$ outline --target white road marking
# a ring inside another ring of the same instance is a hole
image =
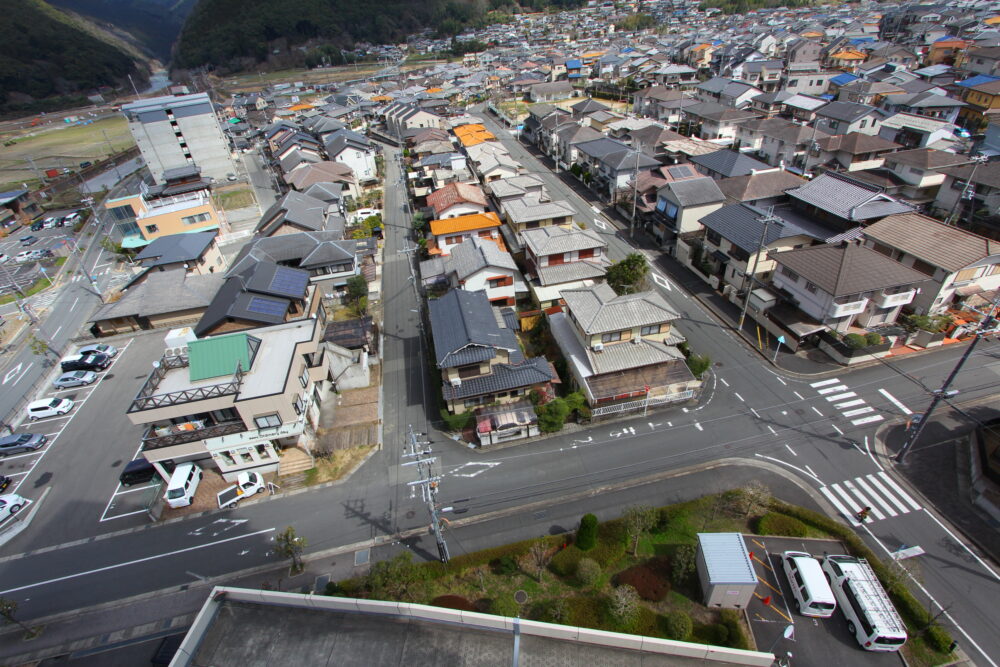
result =
[[[735,392],[734,391],[734,396],[739,400],[745,402],[745,401],[741,395],[739,393]]]
[[[880,415],[873,415],[852,421],[852,425],[858,426],[870,423],[878,422],[883,420],[883,417]]]
[[[884,389],[880,387],[879,392],[884,396],[898,408],[904,415],[909,415],[913,413],[903,404],[892,395]]]
[[[854,519],[853,515],[854,513],[847,509],[834,494],[830,491],[829,487],[823,486],[819,490],[834,506],[837,510],[855,526],[859,525]]]
[[[58,334],[60,330],[61,332],[62,326],[61,324],[49,337],[50,339],[54,339],[57,334]]]
[[[471,462],[463,464],[450,473],[451,475],[456,477],[471,478],[475,477],[501,464],[500,462]],[[467,468],[473,472],[458,473],[461,470],[466,469]],[[477,467],[480,469],[475,469]]]
[[[818,394],[825,395],[830,394],[834,392],[841,392],[847,389],[847,385],[839,385],[831,387],[826,387],[818,390]]]
[[[852,523],[855,525],[859,525],[854,516],[863,507],[856,504],[856,500],[843,489],[839,484],[835,484],[830,487],[845,501],[848,508],[847,516],[852,519]]]
[[[871,451],[869,444],[868,436],[864,436],[864,441],[865,449],[869,457],[876,466],[880,471],[884,470],[882,466],[875,458]]]
[[[793,391],[793,394],[800,400],[804,400],[804,397],[796,391]]]
[[[99,573],[141,563],[173,556],[234,541],[248,538],[275,531],[274,527],[243,535],[231,537],[216,541],[155,555],[80,572],[33,583],[2,591],[0,595],[5,595],[16,592]]]
[[[897,496],[889,491],[876,474],[870,474],[865,477],[873,487],[879,490],[881,494],[885,496],[899,511],[899,513],[907,513],[911,511]]]
[[[814,388],[817,388],[833,384],[836,384],[840,382],[840,380],[836,378],[832,378],[834,379],[829,379],[812,383],[809,385]]]
[[[897,494],[915,510],[920,510],[921,506],[894,481],[885,471],[878,473],[878,477],[890,487]]]
[[[9,381],[20,373],[23,367],[23,361],[11,369],[5,374],[3,379],[2,384],[7,384]]]
[[[808,476],[814,479],[817,483],[822,484],[821,480],[809,471],[779,459],[772,457],[755,453],[756,457],[768,460],[788,467],[798,471],[804,475]]]
[[[729,387],[730,386],[728,382],[723,378],[720,377],[719,380],[721,382],[727,387]]]
[[[865,493],[881,506],[888,514],[891,517],[897,516],[898,514],[892,507],[891,503],[886,502],[867,482],[864,478],[858,477],[854,479],[859,487],[865,491]]]
[[[823,415],[823,413],[818,410],[814,405],[812,408],[818,415],[822,417]]]
[[[805,465],[807,466],[804,466],[807,471],[814,476],[818,482],[820,480],[819,479],[815,472],[813,471],[809,465]]]
[[[597,226],[600,229],[605,230],[607,229],[607,225],[602,221],[596,218],[593,220],[593,224]]]
[[[71,310],[75,309],[79,302],[79,297],[76,297],[70,309]]]
[[[654,282],[664,288],[668,291],[672,291],[672,288],[669,282],[666,278],[655,272],[651,272],[651,275]]]
[[[786,443],[785,442],[785,446],[788,451],[794,456],[797,456],[797,453]]]
[[[836,404],[833,406],[837,409],[843,409],[865,404],[864,399],[855,399],[845,402]]]
[[[844,393],[825,397],[827,401],[831,402],[844,399],[856,397],[858,395],[854,392],[846,392]]]
[[[694,426],[700,431],[702,431],[704,430],[702,426],[698,422],[694,422]]]
[[[866,414],[874,412],[874,408],[870,406],[865,406],[865,407],[849,410],[842,413],[846,417],[853,417],[859,415]]]
[[[973,556],[980,565],[992,574],[995,579],[1000,579],[1000,576],[976,554],[950,530],[943,524],[929,511],[925,509],[923,511],[932,519],[957,543],[961,544],[969,554]]]
[[[882,520],[887,517],[878,509],[876,501],[872,500],[865,496],[851,480],[847,480],[842,484],[847,488],[862,502],[862,508],[867,506],[871,508],[871,514],[878,520]]]
[[[787,382],[783,380],[780,376],[775,375],[774,377],[779,381],[782,385],[787,386]]]
[[[760,417],[760,416],[754,408],[750,408],[751,412],[753,413],[755,417],[759,419]]]
[[[770,432],[774,435],[776,435],[776,432],[772,426],[768,425],[767,427]]]
[[[843,435],[843,433],[836,425],[832,425],[835,431],[836,430],[838,434]]]

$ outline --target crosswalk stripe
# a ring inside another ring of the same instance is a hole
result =
[[[827,387],[818,390],[818,394],[825,395],[834,392],[842,391],[847,389],[847,385],[837,385],[839,386]]]
[[[887,514],[891,517],[899,515],[891,505],[891,503],[887,503],[872,487],[868,485],[867,481],[861,477],[857,477],[855,480],[860,488],[861,488],[872,498],[874,502],[878,503]]]
[[[861,425],[876,422],[883,420],[882,416],[877,414],[851,421],[853,425],[857,426]]]
[[[835,484],[830,487],[844,499],[849,509],[849,516],[854,516],[862,507],[861,505],[857,505],[855,499],[847,493],[847,491],[838,484]]]
[[[920,505],[915,502],[913,498],[908,495],[896,482],[883,471],[883,472],[878,473],[878,477],[882,480],[889,486],[915,510],[919,510],[921,509]]]
[[[824,486],[819,489],[820,491],[840,513],[851,521],[855,526],[859,525],[854,519],[854,513],[846,508],[834,494],[830,491],[828,487]]]
[[[886,497],[899,509],[900,513],[907,513],[911,510],[903,503],[881,483],[875,474],[869,474],[866,477],[874,487],[878,488],[881,493]]]
[[[838,383],[841,381],[836,378],[832,378],[834,379],[829,379],[812,383],[810,385],[811,387],[816,388]]]
[[[835,404],[834,408],[841,409],[848,408],[854,406],[861,405],[865,403],[864,399],[854,399],[846,402]]]
[[[848,392],[840,394],[831,396],[825,396],[826,400],[830,402],[841,400],[848,398],[856,397],[858,395],[854,392]]]
[[[882,520],[886,518],[884,514],[876,507],[876,503],[868,498],[856,487],[852,481],[848,480],[843,483],[862,503],[862,508],[866,506],[871,508],[871,514],[874,515],[877,520]]]
[[[853,417],[855,416],[869,413],[874,412],[874,408],[870,406],[864,406],[866,407],[846,411],[842,412],[845,417]]]

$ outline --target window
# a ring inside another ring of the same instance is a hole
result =
[[[859,127],[860,128],[862,129],[867,127],[868,121],[869,120],[865,119],[861,121]]]
[[[295,399],[293,403],[293,407],[297,415],[301,415],[305,408],[305,403],[303,399],[301,394],[297,394]]]
[[[828,123],[830,129],[833,130],[837,130],[839,127],[839,122],[835,120],[830,120]]]
[[[309,382],[309,376],[308,367],[304,367],[300,376],[299,377],[299,381],[303,388],[307,387]]]
[[[798,86],[798,80],[796,79],[792,79],[794,80],[789,80],[788,85],[788,87],[792,87],[793,88]]]
[[[467,379],[481,375],[480,364],[473,364],[471,365],[463,366],[458,368],[458,374],[460,379]]]
[[[565,253],[556,253],[548,256],[547,266],[561,265],[565,263]]]
[[[963,282],[970,281],[976,278],[979,269],[977,268],[964,269],[966,270],[959,271],[955,278],[955,282]]]
[[[622,339],[622,335],[620,331],[616,332],[602,334],[601,338],[601,342],[604,343],[620,341]]]
[[[924,274],[929,276],[933,276],[936,272],[936,268],[932,265],[919,259],[915,259],[912,268]]]
[[[489,288],[497,288],[509,285],[513,283],[512,277],[506,276],[500,276],[502,277],[491,278],[488,280],[488,284]]]
[[[653,335],[661,333],[663,325],[661,324],[654,325],[644,326],[640,329],[642,335]]]
[[[256,426],[260,429],[280,426],[282,423],[280,416],[276,413],[257,417],[254,418]]]
[[[707,240],[711,243],[716,246],[720,246],[721,242],[721,235],[717,232],[707,228],[706,233]]]
[[[806,291],[807,291],[814,294],[817,292],[818,288],[816,285],[808,281],[806,281],[805,287]]]
[[[147,233],[152,234],[158,233],[158,226],[154,224],[150,225],[145,225],[145,229]]]
[[[211,219],[211,215],[208,213],[202,213],[191,216],[183,217],[181,220],[184,225],[191,225],[196,224],[207,221]]]
[[[799,275],[787,267],[783,266],[782,265],[780,273],[794,282],[797,282],[799,279]]]

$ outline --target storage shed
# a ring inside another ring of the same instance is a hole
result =
[[[704,604],[709,607],[745,608],[752,598],[757,586],[757,577],[742,535],[738,533],[698,533],[697,568],[704,596]]]

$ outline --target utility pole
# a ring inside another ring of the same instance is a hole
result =
[[[442,532],[441,525],[440,511],[437,506],[437,492],[441,477],[432,475],[432,464],[436,461],[436,457],[426,457],[433,451],[428,447],[424,449],[430,442],[418,440],[418,436],[410,424],[407,436],[409,452],[402,456],[412,460],[401,464],[405,466],[416,466],[420,479],[407,484],[412,487],[420,487],[422,498],[427,507],[431,520],[430,527],[436,542],[440,561],[446,563],[450,560],[450,556],[447,545]]]
[[[47,182],[44,176],[36,165],[34,161],[32,156],[26,156],[26,160],[29,164],[31,168],[34,172],[36,176],[43,185]]]
[[[632,147],[636,154],[635,165],[635,169],[633,177],[633,183],[632,206],[630,221],[630,236],[634,241],[635,235],[635,223],[637,207],[638,186],[639,166],[639,160],[641,153],[641,144]]]
[[[755,273],[759,260],[760,254],[765,248],[767,233],[770,223],[780,223],[783,221],[772,213],[774,209],[772,205],[768,210],[767,214],[757,219],[757,221],[763,223],[762,231],[758,246],[753,259],[753,267],[744,273],[743,279],[741,287],[741,291],[746,290],[746,294],[737,328],[737,331],[741,332],[745,319],[748,307],[751,290],[754,283],[756,282]],[[747,282],[748,276],[750,281],[750,288],[747,287]]]
[[[971,158],[973,165],[972,170],[960,194],[951,208],[948,216],[945,220],[945,224],[949,225],[953,224],[957,224],[957,219],[960,218],[960,213],[956,217],[956,210],[962,201],[974,197],[974,178],[979,165],[986,163],[988,158],[984,155],[978,155]]]
[[[903,464],[908,451],[915,445],[932,414],[942,400],[955,396],[959,392],[955,390],[948,390],[951,384],[979,342],[994,322],[994,318],[990,315],[982,320],[973,340],[966,349],[940,388],[933,392],[933,399],[917,424],[911,427],[903,444],[895,459],[898,464]]]

